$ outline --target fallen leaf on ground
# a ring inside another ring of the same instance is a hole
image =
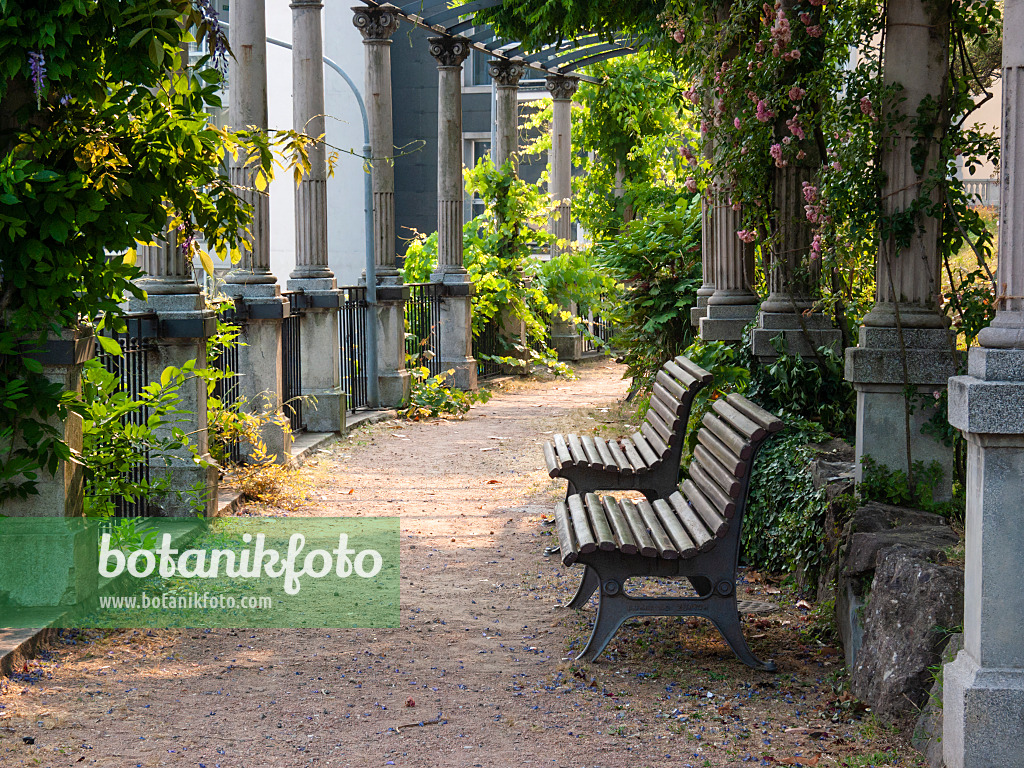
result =
[[[813,606],[807,601],[802,599],[796,602],[795,608],[801,609],[812,610]]]

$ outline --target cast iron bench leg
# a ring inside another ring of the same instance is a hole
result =
[[[593,593],[597,590],[600,585],[600,580],[593,568],[588,565],[584,565],[585,570],[580,584],[574,597],[564,607],[575,609],[581,608],[586,604]]]
[[[763,661],[757,658],[750,649],[743,634],[740,619],[740,615],[734,598],[727,600],[721,600],[722,608],[715,610],[706,617],[711,620],[734,653],[742,662],[755,669],[772,672],[776,671],[777,667],[773,661]]]
[[[576,658],[582,660],[593,662],[603,651],[625,620],[631,617],[630,602],[620,589],[616,595],[601,594],[600,598],[597,613],[591,635],[585,647]]]

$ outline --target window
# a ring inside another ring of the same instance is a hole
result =
[[[482,52],[472,48],[469,59],[465,67],[465,86],[485,86],[490,87],[491,83],[491,79],[488,72],[488,62],[492,58],[490,54]]]
[[[491,145],[489,136],[485,138],[466,137],[464,155],[467,166],[475,167],[478,162],[490,153]],[[484,202],[475,195],[471,198],[467,198],[466,217],[473,218],[482,214],[485,208]]]

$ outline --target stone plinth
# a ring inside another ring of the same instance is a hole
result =
[[[955,371],[951,331],[937,328],[905,328],[902,334],[905,351],[905,363],[898,331],[894,328],[864,326],[860,329],[859,346],[846,349],[845,378],[852,383],[857,393],[856,457],[857,464],[856,475],[858,482],[862,476],[862,456],[869,456],[877,463],[893,470],[908,472],[905,421],[905,393],[908,386],[919,396],[910,418],[911,457],[914,462],[923,461],[926,466],[937,461],[944,471],[936,499],[949,499],[952,474],[952,451],[928,435],[921,433],[921,428],[935,415],[934,395],[944,388],[947,380]]]
[[[79,463],[61,461],[52,475],[42,468],[37,474],[36,493],[25,499],[9,498],[0,504],[0,515],[11,517],[75,517],[83,515],[83,469]],[[43,375],[49,382],[59,384],[64,391],[80,393],[82,364],[93,356],[95,341],[90,327],[79,331],[67,330],[58,337],[51,337],[39,351],[31,353],[43,365]],[[82,418],[78,414],[69,413],[63,423],[55,414],[45,421],[63,437],[66,444],[74,451],[81,451],[83,443]],[[12,446],[0,441],[0,450],[9,451]]]
[[[313,399],[303,405],[306,432],[323,433],[344,431],[347,402],[345,393],[340,386],[340,346],[338,310],[340,295],[333,279],[290,279],[287,284],[289,291],[302,290],[305,304],[300,320],[302,394]]]
[[[757,315],[757,303],[729,304],[713,304],[709,302],[704,315],[698,321],[700,338],[707,341],[737,341],[743,338],[743,331]]]
[[[559,361],[579,361],[582,357],[583,343],[574,319],[579,311],[576,305],[573,301],[569,306],[561,306],[558,311],[571,313],[572,318],[565,320],[558,316],[553,317],[551,327],[551,342]]]
[[[84,518],[36,517],[30,519],[12,518],[0,519],[0,603],[8,603],[8,610],[50,608],[69,608],[83,603],[96,594],[98,583],[98,556],[97,521]]]
[[[395,408],[408,400],[410,391],[410,373],[405,367],[406,356],[405,341],[405,303],[409,297],[409,289],[404,287],[379,285],[377,289],[376,322],[377,322],[379,403],[380,407]]]
[[[452,370],[455,372],[446,378],[446,384],[466,391],[478,389],[477,370],[477,363],[472,354],[472,317],[471,298],[473,290],[472,282],[445,283],[445,292],[440,305],[440,324],[441,328],[440,349],[441,366],[444,371]]]
[[[968,375],[949,379],[949,423],[964,431],[968,441],[967,484],[964,649],[944,671],[943,752],[946,765],[952,768],[980,768],[984,766],[1024,766],[1024,756],[1018,748],[1024,741],[1024,643],[1021,633],[1021,618],[1024,614],[1024,592],[1019,587],[1020,553],[1024,543],[1024,517],[1021,513],[1024,463],[1024,349],[971,349]]]
[[[774,340],[781,335],[784,343],[782,348],[787,354],[792,355],[813,357],[820,347],[829,347],[838,354],[841,352],[842,338],[841,332],[833,326],[829,318],[819,313],[800,315],[793,313],[762,312],[758,316],[758,324],[751,334],[751,352],[763,362],[776,359],[779,355],[775,348]]]

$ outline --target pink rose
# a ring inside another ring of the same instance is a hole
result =
[[[750,230],[738,230],[737,233],[738,238],[742,241],[746,243],[752,243],[755,239],[755,235],[754,231]]]
[[[805,180],[802,184],[802,190],[805,201],[812,204],[816,202],[818,198],[818,188]]]
[[[806,31],[809,36],[813,38],[818,38],[822,37],[823,33],[823,28],[819,25],[806,27]]]
[[[683,43],[685,39],[685,36],[682,30],[677,29],[673,32],[672,36],[675,42],[679,44]]]
[[[740,129],[741,127],[741,121],[739,117],[734,117],[734,121],[733,121],[735,129]]]
[[[697,192],[697,181],[691,177],[686,179],[684,185],[688,192],[693,193]]]
[[[799,101],[806,95],[806,90],[797,86],[793,86],[789,91],[788,95],[791,101]]]

